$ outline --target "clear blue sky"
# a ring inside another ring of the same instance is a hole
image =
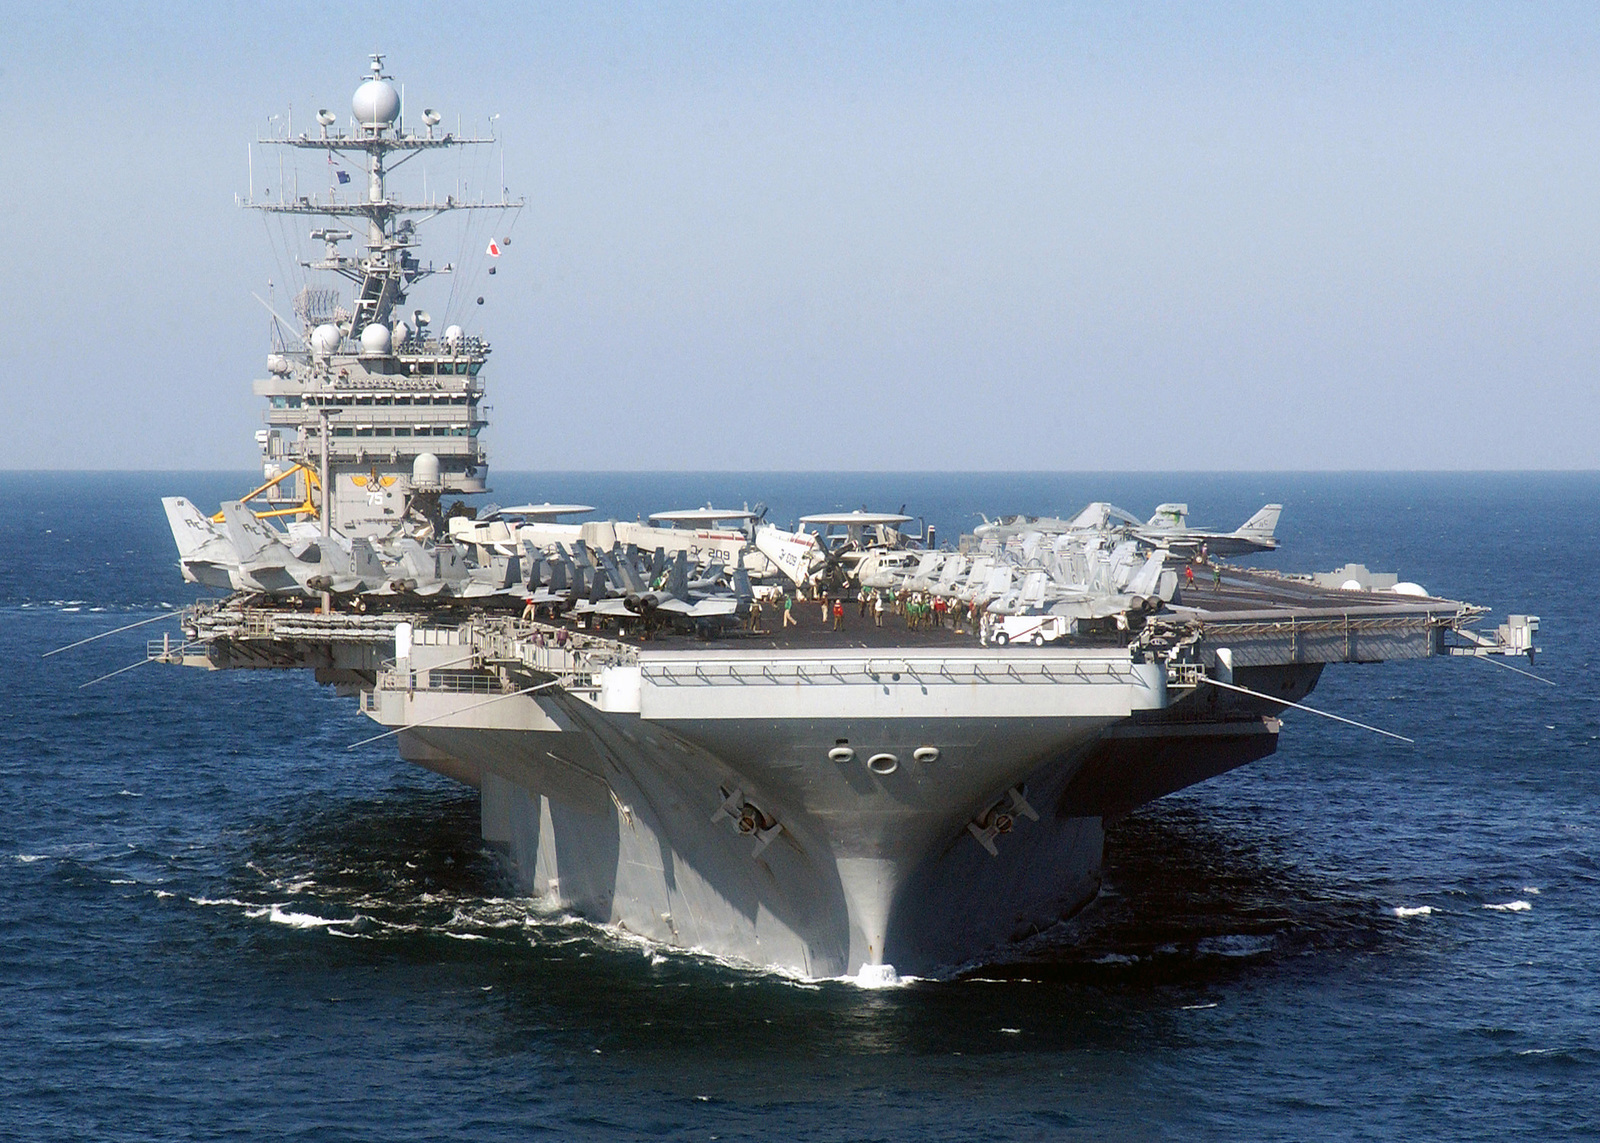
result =
[[[344,112],[369,51],[381,48],[414,116],[425,104],[470,124],[498,113],[509,186],[529,203],[470,323],[492,340],[490,459],[500,469],[1252,469],[1600,467],[1600,258],[1600,4],[505,4],[161,4],[119,7],[6,4],[0,90],[10,138],[0,176],[8,361],[0,386],[22,423],[1,436],[0,468],[251,467],[268,322],[250,293],[286,289],[263,221],[232,203],[247,187],[246,147],[276,113]]]

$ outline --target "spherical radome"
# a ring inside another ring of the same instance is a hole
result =
[[[1364,590],[1360,582],[1355,579],[1349,579],[1340,584],[1340,590],[1349,591],[1360,591]]]
[[[445,344],[452,345],[456,345],[462,340],[463,334],[462,328],[458,325],[452,324],[446,328],[442,339]]]
[[[330,323],[324,323],[313,330],[310,338],[313,350],[319,354],[326,355],[331,354],[337,350],[342,339],[341,333],[337,326]]]
[[[362,331],[360,337],[363,353],[378,355],[389,353],[391,344],[391,334],[388,328],[380,323],[373,323],[366,326]]]
[[[393,126],[400,112],[400,97],[394,86],[385,80],[371,79],[361,84],[352,97],[352,111],[360,126],[371,128],[385,128]]]
[[[1398,583],[1391,589],[1394,594],[1405,596],[1420,597],[1427,597],[1429,593],[1419,584],[1409,581],[1403,581]]]
[[[435,454],[425,452],[416,456],[413,462],[412,483],[414,487],[424,490],[437,488],[440,483],[440,461]]]

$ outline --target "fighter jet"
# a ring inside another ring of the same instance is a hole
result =
[[[1281,504],[1267,504],[1233,532],[1215,532],[1189,528],[1187,521],[1187,504],[1162,504],[1148,522],[1134,530],[1135,534],[1147,542],[1164,546],[1176,553],[1186,555],[1198,552],[1203,546],[1209,555],[1227,556],[1274,550],[1278,545],[1274,533],[1282,508]]]
[[[183,497],[165,497],[162,502],[180,557],[180,566],[184,580],[218,590],[237,590],[234,577],[240,565],[239,556],[223,532]]]
[[[620,594],[593,601],[582,611],[625,620],[644,620],[664,618],[682,625],[717,626],[736,621],[748,611],[753,595],[746,570],[742,564],[735,569],[733,591],[718,590],[722,565],[717,564],[705,574],[691,580],[687,554],[679,550],[660,588],[651,589],[630,561],[602,554],[602,574],[608,578],[616,576]]]
[[[280,594],[312,596],[325,591],[338,595],[375,589],[385,582],[386,570],[369,542],[362,537],[349,538],[332,533],[311,538],[297,537],[276,531],[237,500],[222,504],[223,533],[238,562],[228,570],[235,589]]]

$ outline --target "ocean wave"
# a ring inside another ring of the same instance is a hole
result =
[[[1485,903],[1482,907],[1488,910],[1507,912],[1523,912],[1530,911],[1533,906],[1529,901],[1519,899],[1504,903]]]
[[[245,915],[252,919],[266,918],[272,923],[299,929],[325,929],[353,924],[358,918],[326,918],[306,913],[292,912],[277,904],[273,904],[264,908],[247,909]]]
[[[1193,946],[1197,954],[1244,958],[1269,952],[1275,943],[1274,937],[1246,934],[1228,934],[1203,938]]]
[[[1396,917],[1406,918],[1431,915],[1434,911],[1433,907],[1426,905],[1412,907],[1404,906],[1396,906],[1393,910]]]

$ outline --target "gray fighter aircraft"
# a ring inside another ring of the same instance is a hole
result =
[[[1187,521],[1187,504],[1162,504],[1146,524],[1134,529],[1134,533],[1147,542],[1167,547],[1176,554],[1187,555],[1198,552],[1203,548],[1211,555],[1226,556],[1275,550],[1278,545],[1274,532],[1282,510],[1282,504],[1267,504],[1233,532],[1218,532],[1190,528]]]

